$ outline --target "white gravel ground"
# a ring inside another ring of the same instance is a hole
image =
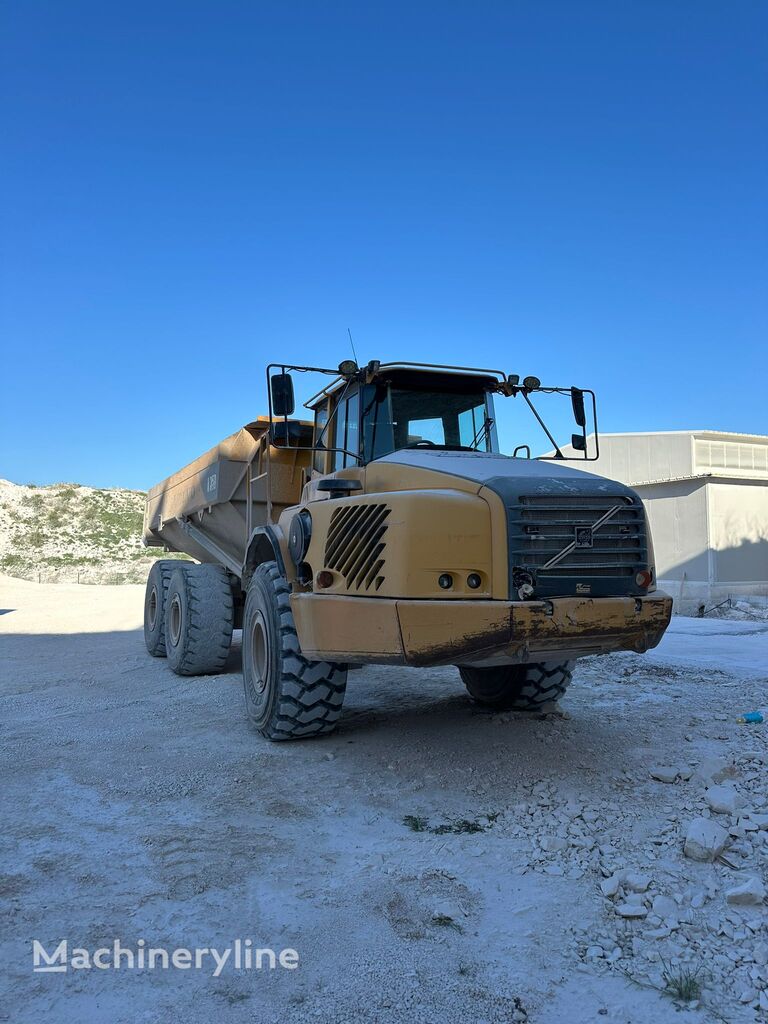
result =
[[[677,619],[661,647],[650,656],[623,655],[581,662],[561,716],[491,715],[470,704],[454,670],[365,669],[351,674],[343,724],[335,736],[305,743],[268,744],[244,725],[237,651],[221,676],[183,680],[146,655],[140,630],[142,587],[44,586],[0,577],[0,683],[2,698],[0,896],[1,1020],[28,1022],[393,1021],[556,1024],[585,1022],[754,1021],[768,1018],[768,929],[758,881],[750,904],[729,904],[725,894],[745,880],[766,878],[768,855],[768,778],[768,726],[737,725],[738,713],[768,704],[768,623]],[[51,949],[63,939],[91,951],[119,939],[123,946],[228,947],[236,938],[300,954],[297,970],[200,970],[80,970],[33,974],[32,939]],[[726,831],[728,845],[716,863],[698,863],[682,853],[686,829],[696,816],[715,819]],[[684,1009],[658,990],[686,968],[697,972],[702,998]],[[705,790],[718,782],[736,790],[733,813],[714,814]],[[463,820],[479,824],[478,833],[455,832]]]

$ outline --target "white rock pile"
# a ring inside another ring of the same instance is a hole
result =
[[[665,989],[665,970],[701,969],[704,1003],[715,998],[720,1006],[738,1006],[739,1020],[763,1020],[768,1009],[768,931],[765,877],[768,872],[768,760],[756,755],[733,764],[722,759],[704,759],[700,764],[654,768],[649,771],[649,800],[658,802],[657,833],[641,846],[632,841],[632,825],[646,816],[633,809],[633,792],[625,772],[614,780],[617,799],[588,804],[572,797],[564,801],[554,784],[544,781],[534,784],[528,803],[516,806],[505,827],[511,834],[531,839],[532,852],[527,869],[567,879],[595,876],[597,893],[604,909],[598,923],[575,928],[574,936],[585,971],[620,969],[642,983]],[[665,801],[666,793],[675,794],[675,802]],[[621,797],[626,782],[628,798]]]

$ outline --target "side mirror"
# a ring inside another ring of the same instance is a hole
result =
[[[271,375],[270,381],[273,415],[280,417],[291,416],[294,410],[294,396],[293,383],[290,374],[283,373]]]
[[[578,451],[586,452],[587,446],[586,438],[582,435],[578,434],[572,434],[572,438],[571,443],[573,448]]]
[[[575,421],[580,427],[585,427],[586,423],[586,417],[585,413],[583,392],[580,388],[571,387],[571,395],[572,405]]]

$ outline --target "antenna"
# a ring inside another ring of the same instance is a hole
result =
[[[350,343],[355,361],[355,362],[359,367],[359,365],[351,333],[351,330],[348,326],[348,334]]]

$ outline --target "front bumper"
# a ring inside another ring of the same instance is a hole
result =
[[[658,591],[643,598],[561,598],[544,601],[511,602],[487,600],[401,600],[313,594],[292,594],[291,603],[302,653],[309,659],[361,663],[384,663],[423,666],[451,664],[485,664],[556,660],[626,650],[642,653],[658,644],[671,619],[672,598]]]

